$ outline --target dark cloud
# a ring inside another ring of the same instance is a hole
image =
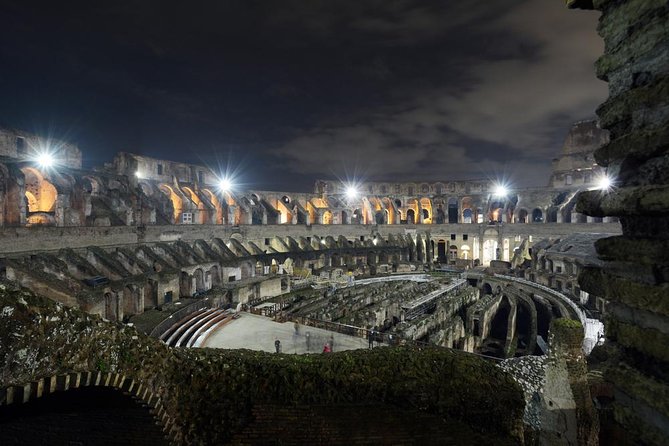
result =
[[[596,15],[566,10],[560,2],[495,0],[458,2],[403,0],[332,1],[328,0],[230,0],[223,2],[55,2],[5,1],[0,8],[6,26],[0,29],[1,84],[0,123],[28,129],[55,128],[79,141],[90,166],[121,150],[140,151],[148,155],[187,161],[224,159],[233,152],[247,170],[246,177],[260,187],[307,188],[316,176],[365,174],[370,178],[394,179],[479,177],[501,173],[517,175],[521,183],[543,184],[570,122],[590,116],[605,96],[605,85],[595,79],[592,66],[603,47],[595,33]]]

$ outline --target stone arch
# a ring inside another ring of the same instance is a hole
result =
[[[458,257],[458,246],[453,244],[449,246],[449,251],[448,255],[449,261],[454,262]]]
[[[85,371],[45,377],[36,377],[27,383],[0,388],[0,392],[6,397],[0,402],[0,406],[30,403],[35,400],[56,394],[63,395],[78,389],[89,390],[96,388],[104,388],[118,391],[120,395],[126,395],[133,400],[141,401],[148,409],[148,413],[152,414],[153,422],[158,424],[164,432],[169,433],[169,438],[174,441],[175,437],[171,427],[175,421],[167,413],[160,398],[150,390],[151,386],[120,373],[115,373],[96,371]],[[100,398],[99,393],[94,400],[107,400],[107,398]]]
[[[149,308],[153,308],[158,306],[157,281],[153,280],[147,280],[144,286],[144,307],[145,309]]]
[[[492,295],[493,293],[493,289],[491,285],[489,283],[485,282],[484,281],[481,288],[482,294],[487,295]]]
[[[105,304],[104,315],[105,319],[112,321],[118,321],[118,305],[117,298],[115,294],[110,292],[104,293],[104,306]]]
[[[195,291],[196,293],[206,291],[204,272],[201,268],[197,268],[193,273],[193,276],[195,284]]]
[[[211,283],[212,287],[221,285],[221,276],[220,269],[218,265],[213,265],[210,269],[209,271],[211,280]]]
[[[532,223],[542,223],[543,221],[543,211],[539,208],[535,208],[532,212]]]
[[[244,279],[249,278],[254,276],[254,267],[250,261],[245,261],[240,264],[241,275],[241,279]]]
[[[415,224],[416,220],[415,212],[414,209],[411,208],[407,210],[407,224]]]
[[[185,186],[181,189],[190,200],[198,211],[197,216],[197,221],[193,220],[193,222],[201,224],[205,223],[205,217],[207,213],[207,209],[205,205],[200,198],[190,187]]]
[[[454,224],[459,223],[458,219],[459,215],[458,200],[457,198],[449,198],[448,203],[448,224]]]
[[[208,189],[202,189],[202,191],[206,196],[214,208],[214,214],[212,220],[213,223],[218,224],[224,224],[225,220],[222,206],[221,202],[215,193]]]
[[[133,285],[127,285],[123,288],[122,297],[122,306],[124,319],[139,312],[140,305],[139,300],[139,293],[137,287]]]
[[[433,209],[432,205],[432,201],[428,198],[420,198],[420,204],[422,211],[422,218],[423,216],[422,222],[425,224],[432,224]]]
[[[169,198],[172,205],[173,219],[173,223],[179,223],[179,218],[183,211],[183,202],[180,196],[175,193],[174,189],[170,186],[166,184],[160,184],[159,189]]]
[[[192,285],[192,281],[190,276],[186,271],[182,271],[180,275],[180,279],[179,284],[180,286],[179,291],[181,297],[191,297],[193,293],[191,289]]]
[[[517,223],[529,223],[528,218],[529,214],[527,210],[523,208],[521,208],[518,213],[518,216],[516,220]]]
[[[472,209],[468,208],[463,210],[463,223],[472,223],[474,222],[473,213]]]
[[[331,225],[333,222],[333,215],[331,211],[329,210],[327,210],[323,213],[322,218],[322,224],[327,225]]]
[[[100,195],[101,189],[100,182],[95,178],[89,175],[87,175],[82,177],[81,182],[83,191],[88,194],[93,195]]]
[[[447,245],[446,241],[443,239],[439,239],[437,245],[437,258],[439,262],[446,262],[447,260],[447,248],[446,250]]]

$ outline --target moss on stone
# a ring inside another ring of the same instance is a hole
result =
[[[338,407],[354,404],[392,405],[433,414],[464,423],[476,430],[517,442],[522,438],[523,394],[518,384],[494,364],[476,356],[444,349],[388,348],[342,352],[325,355],[284,355],[245,350],[173,349],[122,324],[106,322],[97,316],[89,315],[20,289],[10,288],[2,283],[0,293],[0,387],[25,384],[41,378],[78,372],[99,371],[120,374],[139,383],[161,399],[163,406],[173,420],[181,443],[222,444],[251,421],[251,408],[257,404],[303,405],[316,404]]]

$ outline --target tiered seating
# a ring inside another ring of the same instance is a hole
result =
[[[232,319],[233,313],[228,310],[222,310],[215,307],[210,309],[201,309],[185,317],[176,323],[159,338],[167,344],[174,347],[184,346],[187,347],[199,347],[210,333]]]

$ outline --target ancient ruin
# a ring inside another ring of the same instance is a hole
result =
[[[241,190],[210,167],[162,160],[124,152],[103,166],[83,169],[86,151],[70,144],[11,129],[0,130],[0,243],[2,283],[0,289],[0,416],[10,417],[10,408],[86,388],[105,387],[133,396],[160,425],[165,441],[180,444],[264,444],[271,440],[314,445],[327,439],[331,444],[417,444],[664,444],[669,436],[666,299],[667,181],[667,2],[648,0],[568,0],[569,7],[601,9],[600,31],[607,51],[597,62],[597,75],[610,83],[610,97],[597,111],[599,118],[573,124],[546,185],[517,189],[488,180],[344,183],[327,179],[317,180],[313,192]],[[368,340],[370,349],[338,351],[332,337],[323,353],[294,354],[261,352],[205,348],[212,334],[232,329],[247,312],[263,315],[274,322],[295,325],[295,336],[310,328]],[[128,431],[142,432],[142,420]]]

